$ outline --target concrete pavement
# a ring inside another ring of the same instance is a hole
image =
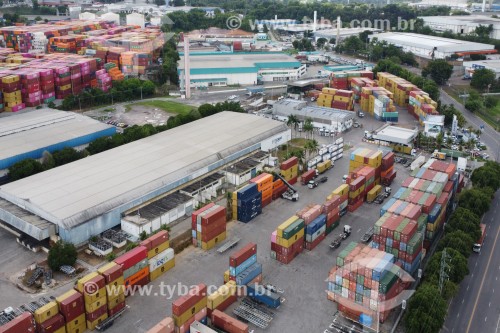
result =
[[[500,332],[500,303],[498,302],[500,291],[500,264],[498,259],[500,256],[500,227],[497,216],[500,211],[500,195],[497,193],[490,209],[484,216],[482,220],[487,226],[487,230],[485,240],[480,254],[471,254],[469,261],[469,274],[462,282],[458,293],[453,300],[449,308],[448,314],[442,332],[445,333],[474,333],[478,332],[485,333],[496,333]]]

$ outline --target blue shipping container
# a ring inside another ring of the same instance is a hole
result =
[[[232,267],[229,268],[230,274],[231,276],[235,276],[239,274],[248,268],[252,265],[257,262],[257,258],[256,254],[255,254],[238,266],[236,268]]]
[[[236,277],[236,281],[237,285],[245,285],[252,281],[255,278],[260,274],[262,273],[262,266],[260,263],[256,263],[251,266],[238,275]]]
[[[257,188],[257,184],[253,183],[250,184],[238,190],[237,194],[237,198],[240,199],[244,199],[249,197],[254,194],[258,192]]]
[[[258,302],[262,303],[268,306],[268,307],[276,309],[281,305],[281,298],[279,295],[268,290],[261,285],[257,284],[247,285],[247,295]]]

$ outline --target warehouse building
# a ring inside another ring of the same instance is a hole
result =
[[[303,123],[307,118],[311,118],[314,127],[318,132],[339,133],[349,130],[353,125],[355,113],[348,111],[325,107],[307,106],[306,101],[299,101],[291,99],[284,99],[273,104],[273,108],[272,115],[274,119],[286,122],[290,115],[296,115],[300,122],[299,127],[300,131]]]
[[[482,69],[488,69],[493,71],[494,72],[497,79],[500,78],[500,62],[499,58],[494,60],[486,60],[468,61],[464,61],[463,64],[465,75],[466,76],[471,78],[474,74],[475,70]]]
[[[193,53],[190,54],[190,81],[192,88],[234,85],[254,85],[263,82],[270,82],[295,80],[303,76],[306,72],[306,66],[287,54],[279,52],[253,52],[249,53],[245,52],[231,53]],[[182,54],[178,68],[179,77],[181,82],[180,87],[185,86],[184,81],[184,58]]]
[[[43,240],[57,233],[63,240],[77,244],[85,243],[90,237],[121,224],[124,214],[141,208],[179,190],[183,186],[187,186],[211,173],[219,172],[226,165],[246,157],[253,152],[260,150],[269,151],[291,139],[291,132],[285,124],[253,115],[230,112],[223,112],[74,162],[73,162],[0,187],[0,219],[5,224],[38,240]],[[187,215],[193,205],[181,202]]]
[[[454,54],[461,56],[466,56],[472,54],[488,54],[497,53],[493,45],[466,41],[419,34],[411,33],[388,32],[369,36],[370,40],[376,38],[380,41],[385,41],[398,47],[402,48],[403,51],[410,52],[419,57],[427,59],[431,59],[433,54],[435,59],[443,59]]]
[[[423,20],[425,25],[429,26],[433,31],[440,32],[450,31],[456,34],[463,35],[467,35],[475,32],[475,29],[480,26],[488,27],[492,24],[493,30],[490,35],[491,38],[496,39],[500,39],[500,19],[488,16],[476,15],[465,15],[463,16],[424,16],[419,18]]]
[[[357,28],[346,28],[336,29],[328,29],[320,30],[313,32],[314,37],[316,41],[320,38],[326,38],[329,42],[332,38],[335,39],[339,36],[341,41],[342,40],[351,36],[359,36],[359,34],[369,30],[372,34],[373,33],[383,32],[381,29],[371,28]]]
[[[83,148],[91,142],[98,138],[115,134],[116,130],[114,126],[107,125],[88,117],[70,112],[66,112],[50,109],[40,109],[33,111],[1,118],[0,123],[0,178],[6,175],[9,167],[18,162],[28,158],[39,159],[42,157],[44,151],[53,152],[68,147],[79,149]]]

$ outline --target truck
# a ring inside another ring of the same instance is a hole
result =
[[[482,223],[480,224],[481,234],[481,235],[479,239],[473,246],[473,252],[478,253],[480,253],[484,240],[486,231],[486,225]]]
[[[459,157],[457,161],[457,171],[460,172],[465,172],[465,171],[467,167],[467,159],[462,157]]]
[[[446,153],[440,152],[438,150],[434,150],[434,152],[432,154],[432,158],[434,158],[440,160],[445,160],[446,158]]]
[[[267,289],[263,286],[259,284],[255,283],[255,284],[246,284],[247,290],[247,295],[255,301],[264,304],[270,308],[277,309],[285,300],[277,294]]]
[[[276,173],[275,176],[283,181],[283,182],[288,188],[288,190],[281,195],[282,198],[288,200],[292,201],[294,202],[299,200],[299,194],[297,190],[285,179],[278,173]]]
[[[325,161],[317,164],[317,170],[319,174],[321,174],[332,168],[333,168],[334,165],[331,160],[327,160]]]
[[[317,173],[316,169],[310,169],[310,170],[301,175],[301,184],[303,185],[307,185],[309,181],[314,179],[317,175]]]

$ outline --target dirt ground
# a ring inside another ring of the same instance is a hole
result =
[[[157,126],[165,124],[170,116],[172,115],[160,109],[142,105],[135,104],[124,105],[119,104],[96,110],[85,112],[86,115],[104,122],[111,121],[119,123],[124,123],[130,126],[135,125],[141,125],[150,124]]]

